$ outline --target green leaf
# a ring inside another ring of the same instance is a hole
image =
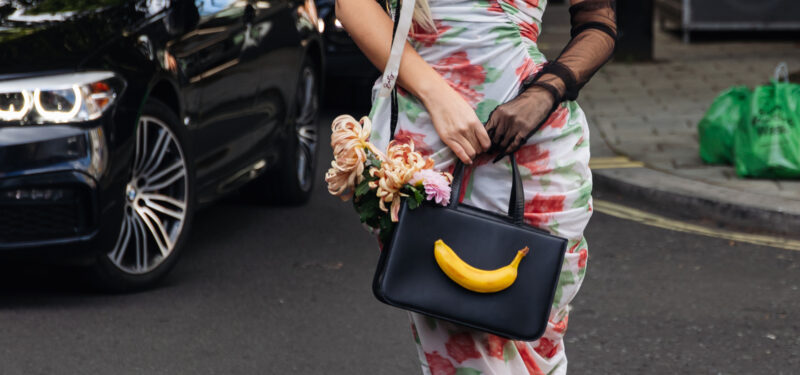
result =
[[[533,59],[534,63],[539,64],[541,64],[547,62],[547,59],[544,54],[539,51],[538,46],[534,44],[528,47],[528,55]]]
[[[591,200],[592,185],[588,183],[579,188],[579,195],[574,202],[571,208],[577,208],[582,207],[588,205],[590,198]]]
[[[409,197],[408,202],[409,209],[416,209],[418,206],[419,208],[420,203],[418,200],[411,197]]]
[[[416,122],[417,117],[418,119],[419,114],[423,112],[423,108],[422,104],[416,101],[401,95],[398,95],[398,107],[401,113],[405,113],[407,117],[412,123]]]
[[[480,375],[483,373],[482,372],[476,369],[472,368],[467,368],[463,367],[465,368],[457,368],[456,375]]]
[[[503,72],[502,70],[497,68],[492,67],[488,67],[486,68],[487,72],[485,82],[490,83],[494,82],[498,79],[499,79]]]
[[[554,308],[560,303],[563,295],[563,287],[568,285],[575,284],[575,277],[570,270],[563,270],[560,275],[555,296],[553,303]]]
[[[514,359],[516,355],[517,351],[516,347],[513,342],[514,341],[508,341],[504,344],[503,351],[503,356],[504,360],[506,363],[509,361]]]
[[[559,363],[552,369],[546,374],[549,375],[555,374],[556,370],[560,367],[561,363]]]
[[[465,27],[454,27],[440,35],[438,39],[437,38],[437,43],[444,42],[454,38],[462,33],[468,29]]]
[[[389,214],[381,211],[380,222],[380,228],[381,232],[386,232],[390,233],[393,231],[394,225]]]
[[[478,103],[476,109],[476,114],[481,122],[485,122],[488,121],[490,115],[493,110],[500,104],[498,101],[492,99],[488,99]]]
[[[425,317],[426,322],[431,330],[435,330],[437,327],[437,322],[434,318],[426,316]]]
[[[551,185],[552,181],[551,177],[547,176],[543,176],[540,180],[540,184],[541,184],[543,190],[546,191],[549,187]]]
[[[513,15],[521,11],[512,5],[508,4],[504,2],[499,2],[500,6],[501,6],[502,10],[509,14]]]
[[[354,192],[356,197],[360,197],[364,195],[370,191],[369,182],[368,180],[364,180],[356,186],[355,192]]]
[[[475,174],[471,173],[469,178],[464,196],[464,200],[467,200],[471,198],[471,196],[474,186],[474,182]],[[460,195],[460,192],[457,193]]]
[[[425,197],[421,191],[417,189],[415,189],[414,192],[414,200],[416,200],[418,204],[421,204],[425,199]]]
[[[499,44],[505,39],[509,39],[515,46],[521,44],[521,38],[519,34],[519,30],[514,26],[500,26],[492,28],[488,32],[497,34],[495,39],[495,43]]]
[[[380,231],[379,236],[380,241],[384,244],[388,244],[391,239],[394,229],[395,223],[392,222],[389,214],[381,211],[380,221],[379,228]]]
[[[378,217],[381,212],[379,206],[379,201],[376,195],[371,194],[367,194],[360,197],[356,197],[353,201],[354,208],[359,215],[361,222],[365,223],[371,227],[376,228],[379,226]]]
[[[365,171],[368,176],[368,171],[369,167],[373,167],[380,168],[382,164],[380,160],[376,157],[370,153],[370,155],[367,159],[367,161]],[[376,177],[369,176],[370,178],[377,179]]]
[[[552,171],[553,174],[559,175],[564,178],[572,179],[575,181],[579,181],[583,179],[583,176],[579,172],[575,171],[575,162],[555,167]]]

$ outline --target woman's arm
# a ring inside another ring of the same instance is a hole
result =
[[[616,24],[613,0],[571,0],[569,9],[571,17],[571,40],[556,59],[547,63],[541,71],[523,83],[523,92],[515,99],[497,108],[486,125],[493,142],[493,150],[502,151],[498,159],[517,150],[547,118],[554,109],[564,100],[576,100],[579,91],[589,80],[612,56],[616,39]]]
[[[398,75],[398,84],[420,100],[429,112],[434,126],[441,139],[464,163],[471,164],[471,160],[490,147],[491,142],[486,131],[469,104],[406,42]],[[378,69],[383,70],[389,57],[392,34],[392,20],[375,0],[336,0],[336,16],[365,55]]]

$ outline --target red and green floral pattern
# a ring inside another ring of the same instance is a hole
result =
[[[547,120],[543,126],[516,154],[522,176],[526,200],[525,218],[528,223],[569,239],[568,249],[562,268],[548,327],[543,337],[533,342],[512,341],[490,334],[456,326],[414,313],[410,314],[413,336],[418,346],[423,373],[437,375],[553,375],[566,374],[567,364],[563,337],[567,330],[569,304],[577,293],[585,276],[589,254],[583,231],[592,213],[591,176],[589,169],[589,133],[585,115],[576,102],[564,102]],[[494,108],[515,96],[522,81],[539,70],[546,60],[537,47],[546,0],[429,0],[436,27],[435,32],[413,27],[408,39],[422,57],[473,107],[478,117],[485,122]],[[511,182],[509,159],[492,164],[493,155],[481,155],[465,172],[460,199],[470,205],[502,213],[506,211]],[[413,142],[416,149],[433,158],[439,171],[451,169],[456,158],[439,138],[422,103],[401,88],[398,92],[399,116],[395,139],[401,142]],[[390,108],[388,99],[376,97],[370,114],[373,124],[372,141],[379,149],[388,145]]]

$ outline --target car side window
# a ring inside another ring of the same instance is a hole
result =
[[[195,4],[199,12],[200,17],[205,18],[224,18],[240,16],[246,4],[246,1],[240,0],[195,0]]]

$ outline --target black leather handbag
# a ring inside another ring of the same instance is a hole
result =
[[[512,154],[512,186],[507,216],[460,204],[458,200],[465,167],[459,160],[456,164],[449,207],[443,207],[426,202],[412,210],[404,201],[390,242],[384,246],[373,281],[373,291],[376,297],[384,303],[511,339],[529,341],[537,340],[545,332],[567,245],[567,240],[526,224],[523,220],[524,194],[518,166]],[[493,270],[509,264],[521,248],[528,247],[529,252],[518,265],[517,276],[513,283],[505,289],[491,293],[474,292],[463,287],[447,276],[435,259],[434,243],[441,239],[452,248],[463,262],[478,269]],[[391,134],[393,138],[397,121],[397,104],[396,87],[391,88]],[[398,33],[396,21],[394,36],[407,34],[407,23]],[[413,9],[413,1],[407,5],[405,0],[401,6]],[[388,79],[387,89],[395,83]],[[398,20],[396,8],[394,20]],[[410,15],[406,14],[406,24]]]
[[[426,203],[412,210],[404,203],[390,243],[384,246],[373,281],[373,292],[379,300],[390,305],[448,321],[515,340],[533,341],[541,337],[546,327],[567,245],[567,240],[523,223],[524,197],[518,166],[512,156],[513,181],[508,216],[464,205],[457,201],[463,177],[463,165],[458,164],[453,179],[451,203],[446,207]],[[518,265],[518,277],[510,287],[495,293],[478,293],[466,289],[449,278],[440,268],[434,257],[434,242],[442,238],[467,264],[480,269],[493,270],[508,264],[520,248],[527,247],[531,250]]]

